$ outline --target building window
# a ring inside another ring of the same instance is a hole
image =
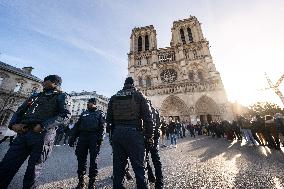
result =
[[[192,81],[194,80],[194,74],[195,73],[191,72],[189,74],[189,80]]]
[[[189,39],[189,42],[192,43],[193,41],[192,32],[190,28],[187,28],[188,35]]]
[[[6,125],[8,122],[9,116],[10,118],[10,113],[9,112],[5,112],[1,114],[3,115],[0,116],[0,125]]]
[[[180,34],[182,43],[185,44],[186,44],[185,38],[184,31],[183,29],[180,29]]]
[[[192,51],[193,55],[193,59],[196,59],[197,57],[197,51],[195,50]]]
[[[22,88],[23,84],[19,82],[15,85],[17,86],[14,88],[14,92],[20,92],[20,91]]]
[[[184,50],[184,54],[186,59],[190,59],[190,56],[188,50]]]
[[[141,64],[141,58],[138,58],[137,61],[137,65],[140,66]]]
[[[139,36],[138,41],[138,52],[142,51],[142,38],[143,37]]]
[[[4,80],[4,78],[2,77],[0,77],[0,86],[1,86]]]
[[[150,76],[147,76],[146,79],[146,87],[150,87],[151,85],[151,80]]]
[[[149,50],[149,38],[147,34],[145,37],[145,50]]]
[[[139,86],[142,87],[143,85],[143,81],[141,77],[138,78]]]
[[[146,57],[146,60],[147,64],[150,64],[150,58],[148,57]]]

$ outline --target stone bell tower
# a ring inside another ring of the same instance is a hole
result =
[[[157,49],[156,31],[152,25],[133,29],[130,39],[130,51],[128,55],[128,65],[129,75],[133,77],[137,88],[152,101],[153,105],[158,109],[163,116],[172,116],[176,117],[182,121],[191,122],[201,121],[205,123],[214,120],[232,120],[232,113],[230,105],[227,100],[226,93],[219,73],[216,69],[211,56],[209,48],[209,42],[204,38],[201,27],[201,23],[194,16],[190,16],[190,18],[182,20],[174,21],[171,31],[172,33],[172,38],[170,43],[170,47],[161,48]]]

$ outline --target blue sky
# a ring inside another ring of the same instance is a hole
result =
[[[246,105],[258,100],[267,100],[281,104],[277,96],[271,91],[261,91],[266,85],[264,71],[268,74],[274,82],[284,73],[284,28],[283,24],[284,16],[284,1],[280,0],[217,0],[157,0],[153,1],[147,0],[57,0],[42,1],[30,0],[0,0],[0,60],[17,67],[31,66],[35,67],[33,74],[41,78],[49,74],[60,74],[63,79],[63,87],[67,92],[84,90],[91,91],[95,90],[99,93],[110,96],[122,87],[123,82],[127,74],[127,54],[129,50],[129,40],[132,28],[140,26],[153,25],[157,31],[158,47],[168,47],[171,39],[171,29],[173,21],[186,18],[192,15],[196,16],[202,24],[203,34],[210,41],[211,51],[216,68],[220,71],[228,96],[231,101],[237,100]]]

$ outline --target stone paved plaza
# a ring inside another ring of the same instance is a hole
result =
[[[284,188],[284,152],[271,150],[265,147],[253,147],[240,142],[235,141],[231,143],[224,139],[216,139],[206,136],[197,136],[195,139],[187,137],[178,141],[178,148],[161,148],[161,155],[165,180],[165,188],[247,188]],[[55,147],[51,157],[47,161],[43,172],[40,178],[40,189],[53,188],[73,188],[77,185],[76,172],[77,163],[74,153],[74,148],[66,146]],[[101,152],[98,158],[99,170],[99,175],[97,183],[97,188],[111,188],[112,184],[111,176],[112,172],[112,162],[111,149],[108,143],[108,139],[106,137]],[[14,189],[19,189],[22,185],[22,181],[27,161],[11,183],[9,188]],[[0,158],[3,158],[8,146],[6,142],[0,146]],[[135,182],[126,182],[127,188],[135,188]]]

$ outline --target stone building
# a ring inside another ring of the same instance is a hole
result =
[[[3,131],[6,129],[9,122],[13,114],[22,103],[34,92],[41,91],[42,89],[41,80],[35,76],[31,74],[33,68],[31,67],[17,68],[7,64],[0,61],[0,130]]]
[[[209,48],[209,42],[204,38],[201,27],[201,23],[194,16],[190,16],[190,18],[178,21],[174,21],[171,31],[172,35],[170,47],[162,48],[157,48],[156,30],[152,25],[144,27],[134,28],[130,38],[130,51],[128,55],[128,67],[129,75],[134,78],[136,87],[151,100],[154,106],[159,110],[161,115],[166,117],[171,116],[177,117],[182,121],[195,122],[200,121],[204,123],[213,120],[230,120],[233,118],[230,104],[228,102],[225,90],[219,73],[216,69],[211,56]]]
[[[72,117],[77,118],[78,118],[82,111],[86,110],[87,106],[87,103],[90,98],[96,98],[97,100],[97,108],[102,111],[106,113],[107,111],[108,103],[109,99],[106,97],[105,97],[102,95],[97,94],[96,91],[92,92],[82,91],[84,92],[72,92],[70,93],[71,99],[71,113]]]

